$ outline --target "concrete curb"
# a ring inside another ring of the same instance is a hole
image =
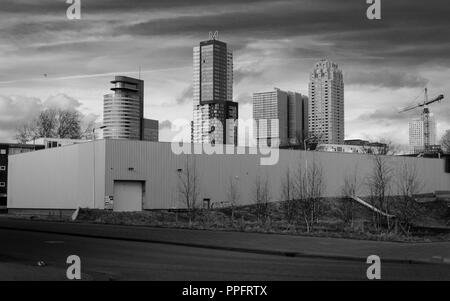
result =
[[[86,233],[63,231],[36,229],[24,227],[10,227],[0,225],[0,229],[34,232],[39,233],[47,233],[65,235],[79,237],[83,237],[101,239],[108,239],[122,241],[128,241],[160,244],[207,249],[256,254],[304,258],[315,258],[335,260],[340,260],[364,262],[365,263],[367,258],[359,256],[351,256],[336,254],[313,253],[292,251],[258,249],[237,247],[232,247],[208,244],[202,244],[182,242],[178,242],[166,240],[160,240],[140,238],[135,238],[107,235],[95,235]],[[447,260],[425,260],[393,258],[383,258],[382,261],[391,263],[412,264],[430,264],[434,265],[441,264],[450,264]]]

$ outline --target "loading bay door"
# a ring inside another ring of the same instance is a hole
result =
[[[143,191],[143,183],[138,181],[114,181],[114,196],[113,211],[142,211]]]

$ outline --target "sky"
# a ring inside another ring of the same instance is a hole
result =
[[[63,0],[1,0],[0,17],[0,141],[13,141],[17,127],[33,118],[39,110],[50,106],[76,108],[85,115],[85,121],[101,119],[104,94],[110,93],[110,81],[116,75],[139,76],[139,66],[145,85],[145,117],[160,120],[160,140],[170,142],[179,129],[174,126],[178,119],[192,119],[192,48],[207,39],[210,31],[219,31],[219,39],[227,43],[234,53],[234,100],[239,102],[240,118],[248,119],[252,117],[251,97],[254,92],[270,91],[275,87],[308,95],[309,73],[318,59],[327,58],[337,63],[344,73],[345,95],[345,135],[347,139],[391,140],[395,143],[406,145],[408,141],[408,120],[420,116],[420,110],[399,114],[401,108],[421,101],[423,88],[428,87],[430,98],[442,93],[447,98],[430,108],[437,121],[439,137],[450,127],[450,7],[447,0],[381,0],[381,20],[367,20],[366,15],[367,5],[365,0],[208,0],[161,0],[155,1],[81,0],[81,20],[70,20],[65,16],[69,5]]]

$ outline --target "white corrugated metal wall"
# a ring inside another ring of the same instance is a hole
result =
[[[269,177],[271,197],[274,201],[281,197],[281,182],[288,167],[294,174],[298,169],[300,162],[304,167],[314,161],[322,167],[325,181],[325,196],[337,196],[341,194],[345,176],[356,172],[362,184],[366,181],[373,167],[373,157],[369,155],[338,153],[312,152],[281,150],[278,164],[271,166],[260,166],[260,155],[245,154],[241,155],[195,155],[199,180],[200,199],[210,198],[212,202],[227,201],[227,193],[231,176],[235,179],[240,191],[241,204],[248,204],[253,202],[256,173],[262,178]],[[175,208],[185,207],[180,200],[178,170],[185,168],[186,155],[177,155],[172,152],[170,143],[112,140],[108,140],[106,146],[106,182],[105,191],[108,196],[113,194],[113,180],[138,180],[145,181],[144,209]],[[404,161],[417,165],[417,169],[423,185],[421,192],[430,192],[438,190],[450,190],[450,174],[444,172],[444,160],[434,159],[424,159],[404,157],[386,157],[393,169]],[[361,195],[368,194],[367,186],[361,185]],[[395,195],[395,190],[390,192]]]
[[[93,194],[93,184],[94,162],[93,153],[95,147],[95,173],[96,193],[95,207],[102,208],[104,203],[105,171],[105,142],[101,140],[95,142],[72,145],[15,155],[9,157],[8,178],[8,208],[12,209],[16,208],[62,209],[74,209],[78,207],[94,207]]]
[[[275,165],[260,166],[260,155],[248,154],[248,148],[238,148],[247,153],[242,155],[195,155],[199,180],[200,199],[209,198],[212,203],[226,201],[230,178],[234,179],[239,190],[241,204],[248,204],[253,202],[256,175],[269,178],[271,196],[274,201],[281,197],[281,182],[287,168],[296,173],[300,162],[304,166],[315,161],[322,166],[325,183],[325,196],[340,196],[345,176],[356,171],[362,183],[372,170],[373,160],[370,155],[280,150],[279,162]],[[93,189],[93,154],[94,145],[92,142],[12,156],[9,161],[8,208],[22,208],[73,209],[77,207],[93,207],[92,195]],[[170,143],[118,140],[100,140],[95,142],[96,189],[95,208],[104,208],[104,197],[114,195],[114,181],[132,180],[145,182],[143,201],[143,209],[183,208],[184,204],[180,201],[178,169],[185,169],[186,155],[177,155],[172,152]],[[397,157],[387,157],[394,167],[404,161],[417,164],[419,175],[423,183],[422,192],[432,192],[438,190],[450,190],[450,174],[444,172],[444,160]],[[360,194],[368,194],[363,184]]]

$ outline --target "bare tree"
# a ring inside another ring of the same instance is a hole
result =
[[[295,187],[294,178],[291,173],[289,166],[286,169],[285,174],[281,182],[281,197],[283,201],[285,217],[290,224],[294,219],[296,214],[295,210],[296,206],[296,201],[294,200],[295,196]]]
[[[450,153],[450,130],[446,130],[446,131],[442,137],[441,140],[441,146],[443,150],[447,153]]]
[[[56,132],[58,137],[61,138],[76,139],[80,139],[82,134],[81,131],[81,116],[79,112],[74,110],[59,110],[56,115],[57,117],[57,121]]]
[[[190,222],[195,217],[197,206],[198,208],[199,188],[197,170],[195,154],[191,159],[187,154],[185,163],[184,168],[178,171],[178,175],[179,179],[178,188],[181,198],[181,200],[190,212]]]
[[[410,162],[404,160],[401,164],[400,168],[397,170],[396,179],[396,183],[397,193],[399,197],[395,205],[395,214],[398,219],[400,226],[405,234],[409,235],[413,220],[416,219],[420,212],[420,208],[414,197],[414,195],[420,192],[423,186],[423,184],[419,178],[416,163]]]
[[[370,200],[373,206],[386,213],[389,214],[390,209],[390,205],[388,196],[391,189],[392,182],[393,176],[393,170],[391,166],[391,162],[387,156],[377,155],[373,155],[373,167],[371,172],[367,179],[370,192]],[[378,231],[382,231],[381,230],[384,220],[384,216],[378,212],[373,212],[374,224]],[[390,225],[390,221],[387,217],[387,222],[388,228]]]
[[[256,207],[256,213],[258,222],[265,222],[268,216],[269,203],[270,199],[270,190],[268,181],[267,176],[263,179],[261,179],[260,175],[257,175],[255,181],[254,196],[254,200]]]
[[[58,114],[57,110],[53,109],[47,109],[43,111],[38,115],[38,116],[35,123],[36,129],[36,131],[39,137],[54,138],[58,138],[58,130],[57,132],[58,124],[58,120],[57,116]]]
[[[236,207],[240,199],[240,195],[239,188],[235,180],[231,175],[229,178],[229,185],[227,194],[228,202],[230,203],[231,209],[231,218],[233,222],[234,220],[234,215]]]
[[[28,142],[32,141],[38,138],[38,134],[36,131],[36,127],[32,122],[25,124],[17,128],[17,132],[15,137],[17,141],[18,142],[24,144]]]
[[[312,205],[312,214],[311,218],[312,220],[318,222],[322,214],[322,197],[324,188],[323,173],[322,167],[314,159],[308,170],[308,197]]]
[[[296,207],[298,210],[298,215],[300,215],[305,223],[307,232],[310,232],[314,230],[314,225],[320,220],[322,213],[321,202],[322,204],[322,198],[325,186],[323,179],[323,171],[320,165],[314,160],[308,167],[303,168],[301,162],[299,165],[295,181]]]
[[[81,139],[92,139],[92,141],[95,137],[93,136],[95,135],[94,130],[96,125],[95,120],[92,120],[86,123],[84,127],[81,131]]]
[[[303,138],[302,145],[305,150],[315,150],[319,144],[323,142],[324,140],[324,132],[320,130],[317,130],[313,132],[305,132],[305,134]]]
[[[311,205],[308,199],[308,195],[307,172],[300,162],[298,166],[296,175],[295,180],[295,205],[297,216],[297,220],[302,220],[305,224],[307,233],[311,231],[311,217],[310,219]]]
[[[384,145],[383,146],[379,146],[378,149],[378,155],[396,155],[400,153],[401,151],[401,146],[397,144],[395,144],[392,140],[383,138],[383,139],[380,140],[380,143]]]
[[[81,113],[75,110],[46,109],[46,110],[40,112],[36,118],[30,122],[21,126],[17,130],[16,138],[20,143],[25,143],[37,138],[43,137],[48,138],[57,138],[80,139],[82,135],[81,126]]]
[[[356,207],[352,197],[357,196],[358,194],[360,183],[357,172],[357,166],[354,171],[350,174],[346,174],[344,179],[344,183],[342,189],[342,198],[338,206],[338,212],[345,224],[350,225],[352,228],[354,220]]]

